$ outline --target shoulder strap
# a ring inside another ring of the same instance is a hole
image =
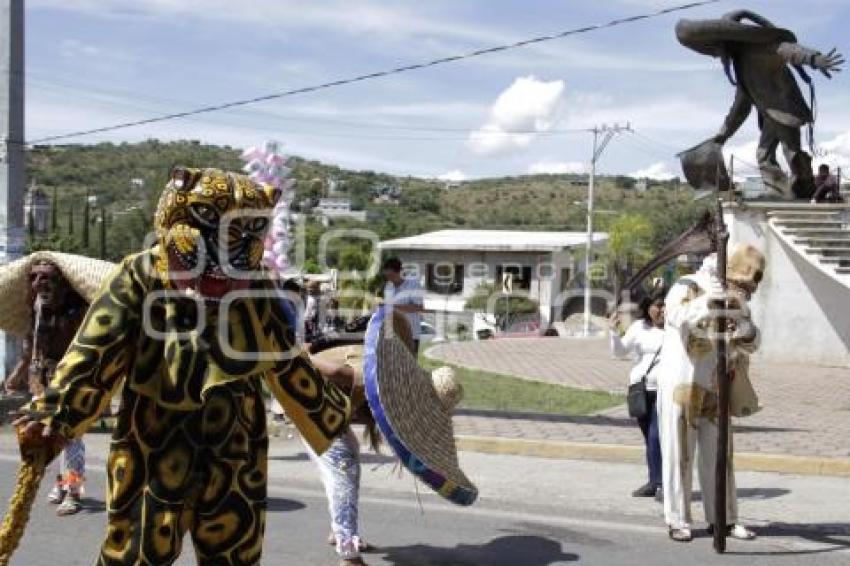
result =
[[[659,357],[663,344],[658,349],[653,358],[642,379],[643,382],[646,382],[648,376],[657,364]]]

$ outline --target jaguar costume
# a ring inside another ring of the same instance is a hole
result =
[[[125,259],[93,302],[47,393],[30,406],[34,414],[49,412],[45,423],[53,434],[67,440],[80,437],[122,384],[120,413],[108,461],[108,531],[97,563],[101,565],[171,564],[179,555],[184,533],[190,533],[199,564],[248,565],[260,563],[266,501],[267,438],[262,383],[268,387],[315,452],[323,453],[336,436],[347,430],[350,408],[349,399],[315,370],[306,354],[296,349],[292,327],[287,324],[274,283],[261,267],[266,218],[277,197],[275,190],[241,175],[210,169],[175,168],[160,200],[155,217],[158,240],[156,247]]]

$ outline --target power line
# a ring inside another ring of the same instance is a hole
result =
[[[186,111],[173,113],[91,129],[50,136],[30,141],[31,144],[42,143],[106,132],[224,110],[282,98],[341,86],[456,62],[463,60],[538,44],[566,37],[619,26],[720,2],[722,0],[701,0],[628,17],[615,19],[608,22],[536,37],[507,44],[485,48],[462,54],[434,59],[426,62],[411,64],[390,69],[293,89],[230,102],[206,106]]]

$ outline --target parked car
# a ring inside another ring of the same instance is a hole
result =
[[[423,345],[430,343],[437,343],[442,342],[446,339],[438,335],[436,329],[430,324],[424,321],[420,321],[420,344]]]

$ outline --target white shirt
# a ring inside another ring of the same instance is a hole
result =
[[[305,309],[304,313],[305,321],[309,323],[318,323],[318,302],[317,298],[313,294],[309,294],[306,299]]]
[[[647,390],[652,391],[657,390],[659,370],[660,353],[656,359],[656,354],[661,348],[664,338],[664,331],[660,328],[654,326],[643,320],[638,320],[631,324],[622,338],[613,330],[610,335],[611,350],[613,355],[621,358],[632,354],[636,356],[637,362],[630,372],[630,385],[640,382],[646,374],[646,385]],[[652,370],[648,368],[654,363]]]
[[[681,279],[672,287],[665,300],[665,340],[659,364],[661,387],[672,392],[678,384],[693,383],[710,391],[716,391],[717,356],[715,346],[706,330],[711,321],[713,315],[709,308],[710,289],[718,286],[715,275],[708,269],[702,269],[696,273]],[[729,349],[730,361],[735,362],[738,355],[751,353],[759,346],[760,336],[756,328],[755,338],[750,342],[737,344]],[[751,317],[747,303],[742,301],[740,316],[747,320]]]
[[[405,278],[400,285],[396,287],[392,282],[387,282],[384,289],[384,299],[386,303],[397,305],[414,305],[422,307],[423,303],[423,294],[422,289],[418,281],[414,278]],[[405,312],[404,314],[407,318],[411,327],[412,338],[417,341],[420,337],[421,315],[419,312],[414,313],[409,313]]]

